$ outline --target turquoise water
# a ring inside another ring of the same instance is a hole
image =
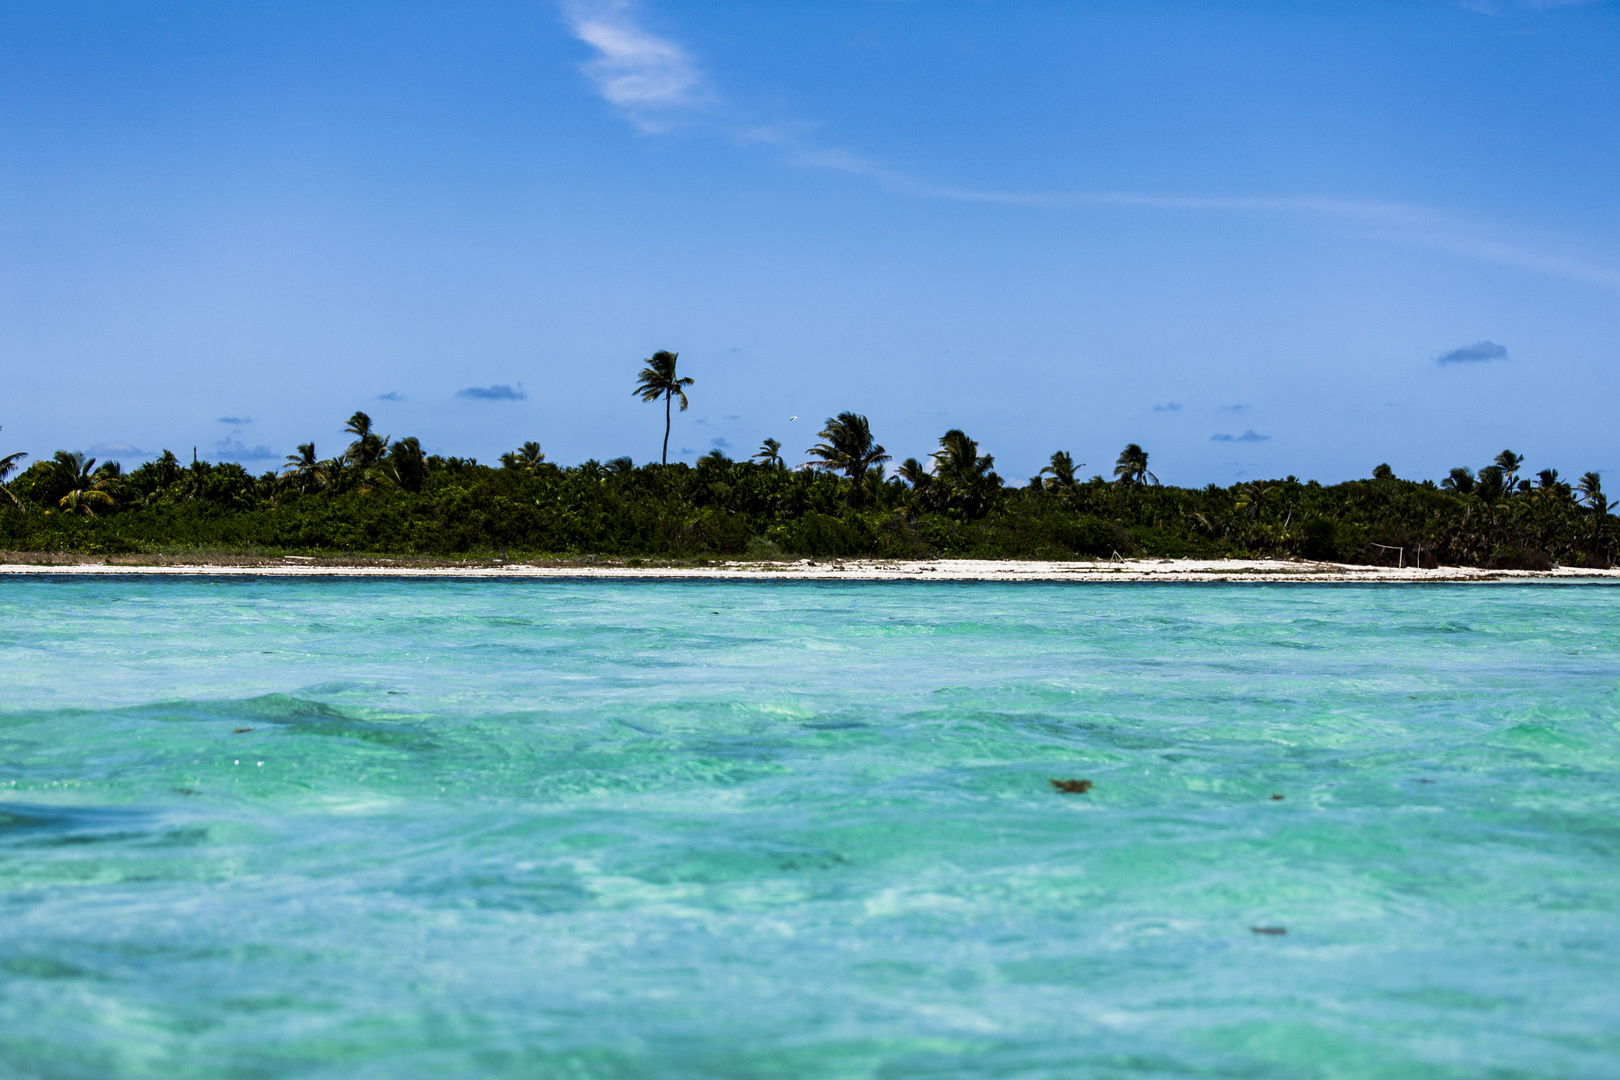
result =
[[[0,1074],[9,1077],[1614,1077],[1620,1059],[1620,590],[1593,586],[1307,587],[58,578],[0,581]],[[1050,779],[1091,779],[1086,794],[1059,795]]]

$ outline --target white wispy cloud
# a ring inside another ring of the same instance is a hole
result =
[[[1582,259],[1547,253],[1529,245],[1496,238],[1499,231],[1419,204],[1303,196],[1186,195],[1119,191],[1042,192],[983,189],[939,184],[887,166],[865,155],[821,142],[814,137],[815,124],[775,123],[749,126],[716,126],[714,130],[724,136],[773,148],[791,165],[861,177],[898,194],[938,200],[1043,209],[1132,208],[1170,211],[1289,214],[1355,223],[1383,239],[1445,251],[1470,259],[1555,278],[1580,281],[1620,291],[1620,269]],[[567,0],[563,10],[571,31],[600,54],[584,68],[603,98],[620,109],[633,124],[647,133],[663,132],[719,99],[696,61],[678,43],[650,32],[638,22],[632,0]],[[1533,7],[1572,6],[1593,0],[1515,0]]]
[[[790,164],[865,177],[896,193],[941,200],[1045,209],[1134,208],[1190,212],[1280,213],[1355,222],[1390,240],[1450,252],[1470,259],[1561,279],[1581,281],[1620,291],[1620,269],[1577,258],[1550,254],[1522,244],[1490,237],[1488,228],[1423,205],[1383,201],[1287,196],[1184,195],[1117,191],[1037,192],[976,189],[932,183],[886,167],[856,153],[810,142],[805,125],[775,125],[746,130],[739,137],[778,148]]]
[[[1459,0],[1459,7],[1465,10],[1484,15],[1499,17],[1508,15],[1514,12],[1527,10],[1539,13],[1552,9],[1585,6],[1595,3],[1604,3],[1608,0]]]
[[[703,74],[686,50],[673,41],[650,32],[639,23],[629,0],[608,0],[604,2],[571,2],[564,5],[564,19],[575,36],[596,50],[599,55],[583,67],[604,100],[621,109],[630,121],[649,133],[668,129],[679,112],[709,100],[710,95]]]

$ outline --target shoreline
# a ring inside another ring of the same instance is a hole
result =
[[[705,564],[631,565],[639,559],[600,564],[588,560],[445,563],[413,559],[280,557],[259,559],[168,556],[51,556],[7,552],[0,557],[0,576],[201,576],[364,577],[451,579],[568,579],[896,581],[1095,583],[1147,582],[1428,583],[1486,583],[1519,581],[1620,582],[1620,568],[1604,570],[1558,567],[1548,570],[1488,570],[1460,567],[1429,569],[1381,567],[1293,560],[1134,559],[1117,561],[808,559],[789,561],[730,560]]]

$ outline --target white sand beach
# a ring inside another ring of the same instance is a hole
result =
[[[0,564],[0,575],[134,575],[446,578],[610,578],[740,580],[882,580],[1038,582],[1272,582],[1483,583],[1538,580],[1620,582],[1620,571],[1559,567],[1544,571],[1462,568],[1398,568],[1293,560],[1140,559],[1093,561],[813,559],[790,561],[718,561],[706,564],[636,565],[640,560],[499,561],[440,563],[409,559],[288,557],[241,560],[125,556],[103,559],[69,556],[33,556],[10,554]]]

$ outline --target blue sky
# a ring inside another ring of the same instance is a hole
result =
[[[1620,4],[1506,1],[1198,3],[819,2],[103,4],[17,1],[0,10],[0,452],[76,449],[133,462],[164,447],[271,468],[300,441],[335,452],[347,414],[365,408],[383,432],[485,460],[532,438],[556,461],[658,456],[663,416],[629,393],[641,358],[669,347],[697,382],[670,443],[688,461],[716,446],[743,457],[773,435],[800,461],[825,415],[862,411],[894,457],[926,456],[946,428],[964,427],[1016,482],[1061,448],[1105,474],[1125,441],[1142,442],[1165,482],[1200,485],[1263,475],[1350,479],[1387,460],[1401,476],[1436,478],[1510,447],[1565,473],[1620,468],[1614,420],[1620,392]]]

